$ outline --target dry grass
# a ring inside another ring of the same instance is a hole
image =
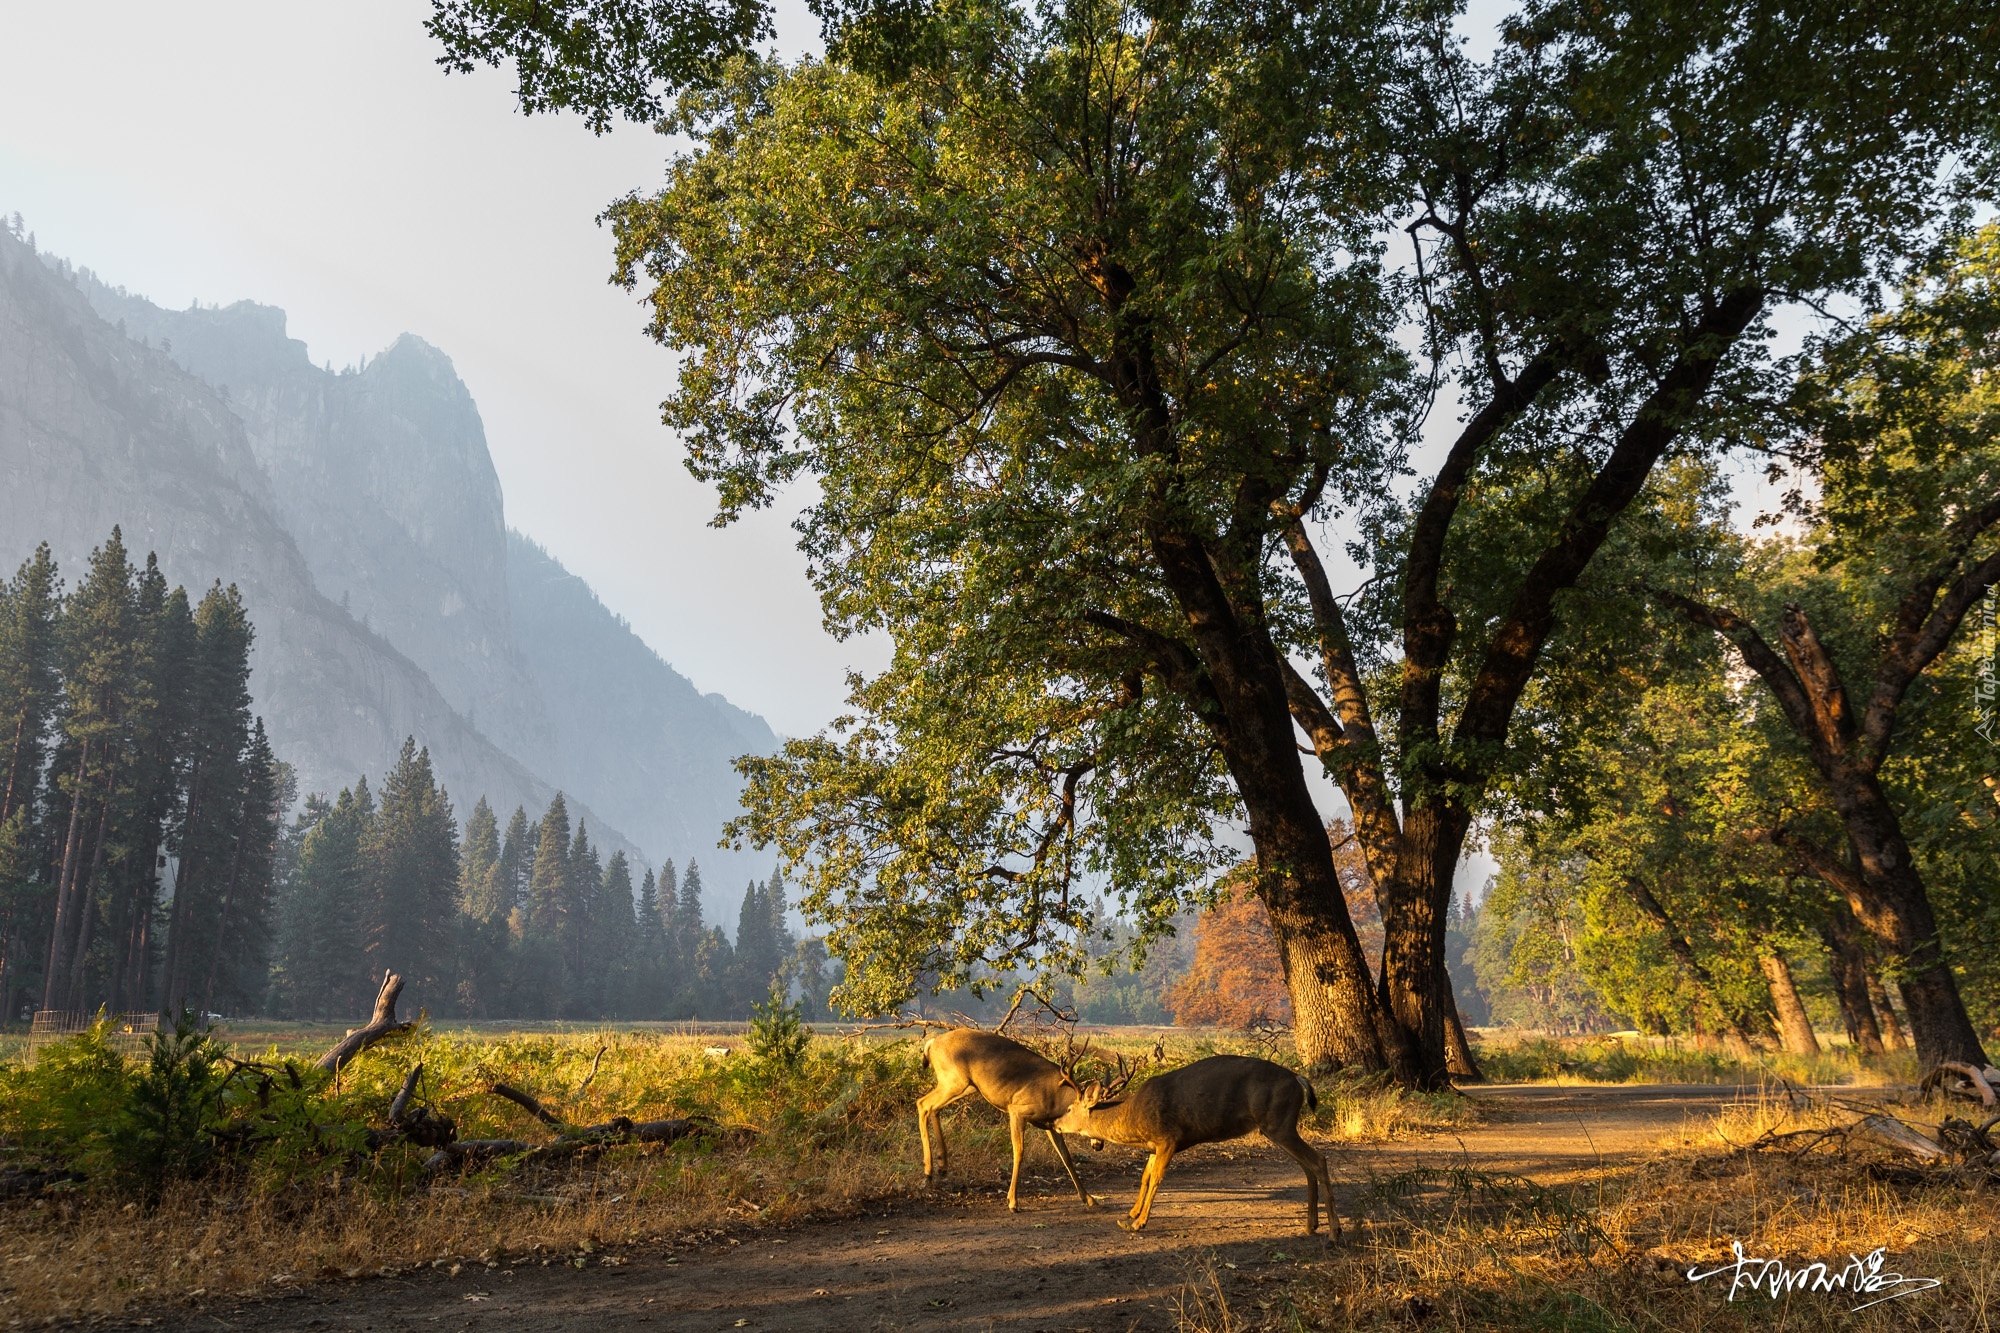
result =
[[[420,1032],[377,1048],[348,1068],[326,1116],[376,1124],[409,1067],[423,1062],[422,1101],[456,1120],[461,1137],[547,1140],[553,1132],[487,1090],[496,1080],[528,1089],[571,1123],[698,1114],[751,1133],[660,1147],[620,1146],[589,1160],[423,1181],[423,1149],[396,1147],[375,1155],[270,1153],[171,1187],[151,1206],[100,1182],[0,1207],[0,1326],[16,1327],[208,1298],[235,1297],[431,1264],[614,1263],[626,1242],[710,1238],[816,1215],[839,1215],[914,1192],[923,1182],[912,1107],[929,1080],[907,1035],[816,1039],[801,1070],[781,1075],[745,1053],[743,1040],[654,1031]],[[1375,1079],[1322,1080],[1317,1132],[1352,1139],[1380,1138],[1467,1124],[1470,1108],[1454,1096],[1410,1096]],[[974,1098],[945,1112],[955,1178],[1003,1182],[1010,1158],[1004,1119]],[[1161,1058],[1156,1068],[1252,1043],[1205,1037],[1166,1040],[1097,1035],[1094,1051]],[[239,1057],[319,1049],[318,1033],[266,1032],[262,1051],[238,1045]],[[24,1106],[0,1112],[19,1121]]]
[[[1475,1055],[1488,1078],[1498,1082],[1531,1082],[1568,1085],[1659,1083],[1748,1084],[1780,1079],[1798,1086],[1835,1086],[1878,1087],[1915,1082],[1918,1071],[1913,1051],[1868,1058],[1822,1034],[1823,1050],[1816,1056],[1797,1056],[1774,1050],[1755,1050],[1748,1060],[1736,1057],[1714,1043],[1702,1044],[1684,1038],[1626,1035],[1563,1038],[1498,1029],[1480,1030],[1474,1043]]]
[[[1298,1269],[1279,1299],[1209,1265],[1191,1271],[1180,1301],[1180,1326],[1189,1333],[1274,1329],[1602,1330],[1901,1329],[1989,1330],[2000,1316],[2000,1191],[1985,1170],[1919,1168],[1858,1136],[1802,1154],[1735,1150],[1769,1131],[1816,1130],[1853,1122],[1857,1113],[1823,1101],[1792,1101],[1774,1089],[1769,1096],[1727,1109],[1702,1135],[1707,1145],[1555,1186],[1449,1166],[1381,1181],[1356,1207],[1358,1225],[1343,1244]],[[1857,1311],[1890,1291],[1792,1290],[1778,1297],[1750,1285],[1760,1270],[1749,1269],[1730,1300],[1733,1272],[1691,1283],[1688,1271],[1722,1269],[1734,1262],[1733,1241],[1753,1259],[1782,1259],[1789,1270],[1820,1261],[1835,1272],[1881,1248],[1883,1271],[1941,1280],[1941,1286]],[[1896,1108],[1901,1117],[1919,1125],[1962,1107]]]

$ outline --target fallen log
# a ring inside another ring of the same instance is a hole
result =
[[[1942,1061],[1923,1079],[1919,1091],[1926,1096],[1934,1090],[1948,1091],[1959,1095],[1976,1096],[1982,1106],[1993,1107],[2000,1101],[1986,1075],[1979,1069],[1968,1063],[1956,1061]],[[1945,1088],[1946,1075],[1956,1075],[1964,1079],[1971,1085],[1969,1089]]]
[[[628,1143],[669,1144],[683,1139],[717,1132],[712,1122],[694,1118],[671,1118],[643,1123],[620,1117],[604,1124],[568,1130],[551,1143],[535,1145],[519,1140],[464,1140],[444,1145],[425,1162],[424,1171],[430,1175],[454,1166],[501,1157],[520,1156],[522,1165],[567,1158]]]
[[[528,1153],[535,1146],[519,1140],[494,1139],[490,1140],[460,1140],[442,1147],[425,1162],[423,1170],[428,1175],[468,1161],[482,1161],[497,1157],[512,1156]]]
[[[1901,1121],[1886,1115],[1877,1113],[1864,1116],[1860,1123],[1861,1127],[1889,1143],[1925,1160],[1934,1160],[1946,1157],[1948,1151]]]
[[[412,1022],[397,1022],[396,1007],[404,983],[403,978],[389,971],[384,978],[375,1003],[373,1016],[366,1026],[352,1031],[317,1061],[317,1066],[324,1071],[337,1074],[342,1067],[371,1046],[386,1038],[409,1030],[416,1025]]]

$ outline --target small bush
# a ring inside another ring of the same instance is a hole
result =
[[[795,1073],[801,1065],[811,1041],[811,1034],[803,1022],[803,1003],[786,1004],[782,990],[774,986],[765,1002],[753,1005],[749,1041],[752,1052],[769,1066]]]
[[[131,1079],[108,1133],[117,1172],[147,1198],[155,1198],[168,1180],[193,1178],[206,1170],[216,1151],[215,1132],[221,1127],[226,1080],[223,1050],[191,1014],[182,1013],[171,1032],[156,1033],[146,1038],[147,1060],[135,1079]]]

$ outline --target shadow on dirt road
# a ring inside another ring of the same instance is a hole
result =
[[[363,1330],[732,1330],[1090,1330],[1105,1333],[1173,1329],[1182,1287],[1209,1264],[1238,1308],[1254,1309],[1326,1254],[1325,1241],[1303,1232],[1304,1184],[1296,1164],[1258,1139],[1194,1150],[1176,1159],[1146,1232],[1131,1236],[1114,1224],[1132,1201],[1143,1159],[1115,1148],[1078,1158],[1086,1185],[1105,1202],[1088,1213],[1077,1203],[1043,1145],[1019,1214],[1008,1215],[1000,1182],[954,1182],[930,1198],[865,1215],[740,1235],[730,1242],[694,1247],[627,1247],[577,1268],[565,1261],[523,1263],[314,1286],[279,1299],[153,1317],[151,1327],[176,1329]],[[1758,1091],[1725,1086],[1502,1087],[1474,1089],[1487,1122],[1462,1134],[1378,1145],[1326,1145],[1345,1213],[1365,1181],[1414,1166],[1468,1158],[1476,1167],[1553,1181],[1664,1150],[1725,1104]]]

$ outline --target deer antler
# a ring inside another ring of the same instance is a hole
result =
[[[1101,1085],[1103,1098],[1115,1097],[1125,1090],[1134,1078],[1144,1067],[1143,1061],[1129,1063],[1124,1055],[1118,1053],[1115,1057],[1115,1072],[1111,1079]]]

